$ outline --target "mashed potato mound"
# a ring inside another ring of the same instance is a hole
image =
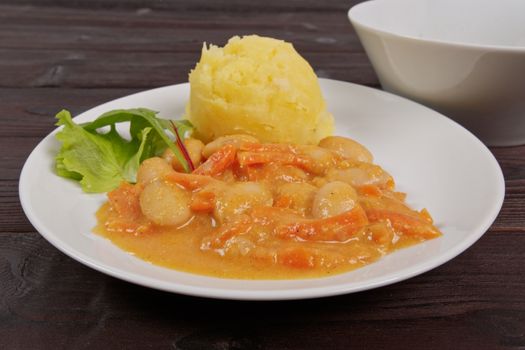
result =
[[[201,59],[189,76],[191,90],[186,116],[195,126],[199,137],[207,142],[219,136],[242,133],[252,135],[264,142],[315,144],[321,139],[331,134],[333,130],[333,118],[326,110],[326,106],[315,74],[309,63],[297,53],[291,44],[281,40],[252,35],[231,38],[223,48],[212,45],[203,47]]]

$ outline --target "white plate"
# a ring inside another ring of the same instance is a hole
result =
[[[361,269],[331,277],[316,279],[271,281],[263,280],[254,281],[212,278],[172,270],[147,263],[121,250],[109,241],[90,232],[96,223],[95,212],[105,200],[105,195],[92,195],[83,193],[78,184],[56,176],[53,172],[54,156],[60,147],[52,132],[36,147],[27,160],[21,173],[19,192],[24,211],[35,228],[52,244],[66,254],[84,264],[109,275],[147,287],[190,295],[229,299],[266,300],[298,299],[328,296],[360,291],[394,283],[425,272],[450,260],[469,247],[488,229],[500,210],[504,196],[504,180],[498,163],[486,147],[468,131],[454,122],[432,110],[410,101],[381,91],[344,82],[322,79],[320,83],[330,111],[335,115],[337,134],[351,137],[365,144],[375,156],[375,161],[392,174],[400,191],[408,192],[408,202],[417,209],[427,207],[444,235],[440,238],[393,253]],[[92,120],[105,111],[120,108],[146,107],[159,111],[162,117],[181,118],[189,90],[188,83],[154,89],[118,99],[93,108],[75,118],[77,123]]]

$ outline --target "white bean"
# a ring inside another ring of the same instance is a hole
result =
[[[191,219],[192,213],[189,207],[190,199],[189,194],[184,190],[175,185],[159,180],[146,185],[140,196],[140,206],[142,211],[145,216],[156,224],[161,225],[179,226]]]
[[[308,177],[304,170],[294,166],[290,165],[283,165],[275,163],[269,163],[262,168],[259,175],[259,181],[264,178],[264,181],[268,181],[275,185],[280,184],[294,182],[302,182],[307,181]]]
[[[333,151],[342,157],[350,160],[354,160],[363,162],[372,163],[373,161],[373,157],[369,150],[359,143],[351,139],[343,137],[337,136],[330,136],[323,139],[319,142],[319,146]]]
[[[327,169],[331,167],[335,164],[336,158],[332,152],[324,148],[318,146],[306,145],[301,146],[297,146],[299,154],[309,159],[309,163],[306,166],[308,171],[314,174],[320,175],[325,173]]]
[[[214,212],[215,218],[221,222],[225,222],[228,221],[236,215],[241,214],[254,207],[259,206],[272,206],[273,202],[273,198],[271,192],[263,183],[249,182],[240,182],[231,185],[218,194],[216,201],[216,206]]]
[[[308,183],[285,183],[278,188],[277,193],[277,201],[280,198],[285,198],[290,201],[289,208],[294,210],[298,212],[303,215],[305,215],[309,212],[313,202],[317,189],[316,187]]]
[[[143,184],[147,184],[168,174],[174,171],[173,170],[172,167],[163,159],[159,157],[155,157],[144,160],[140,166],[137,172],[137,182]]]
[[[313,216],[317,218],[325,218],[341,214],[354,208],[357,202],[358,198],[357,194],[353,187],[344,182],[336,181],[325,184],[319,189],[313,200],[312,211]]]
[[[385,171],[379,166],[368,163],[359,163],[358,165],[345,169],[333,169],[327,172],[326,178],[332,181],[343,181],[355,187],[358,187],[366,185],[375,185],[383,187],[388,187],[394,183],[392,176]]]

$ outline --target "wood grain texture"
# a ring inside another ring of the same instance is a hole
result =
[[[201,299],[160,292],[137,286],[103,275],[72,260],[47,243],[34,229],[23,214],[18,197],[18,177],[25,159],[42,138],[54,129],[54,114],[63,107],[76,114],[109,100],[145,89],[185,81],[198,56],[203,41],[221,44],[231,35],[254,33],[278,37],[291,41],[311,63],[318,75],[378,87],[378,81],[346,17],[346,10],[357,1],[268,0],[263,3],[253,1],[79,0],[5,0],[0,3],[0,144],[1,155],[0,180],[0,349],[119,349],[124,348],[181,349],[376,349],[525,349],[525,147],[492,148],[504,172],[507,192],[501,213],[487,234],[469,250],[442,266],[408,281],[371,291],[331,298],[290,302],[236,302]]]
[[[203,42],[222,44],[231,36],[254,33],[282,38],[293,42],[299,52],[310,61],[319,76],[349,80],[363,84],[377,86],[378,82],[367,58],[351,27],[344,11],[300,13],[289,12],[245,14],[241,13],[179,12],[159,13],[152,11],[145,14],[135,11],[100,11],[53,8],[39,8],[37,12],[31,9],[0,5],[0,87],[36,87],[127,88],[131,87],[146,88],[186,81],[188,73],[198,59]],[[135,34],[140,27],[140,35]]]

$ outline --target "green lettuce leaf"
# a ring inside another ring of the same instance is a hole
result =
[[[68,111],[64,110],[57,114],[58,126],[64,125],[62,130],[57,133],[56,138],[63,144],[56,158],[55,172],[60,176],[79,181],[84,192],[107,192],[117,187],[122,181],[135,182],[138,168],[143,160],[160,154],[169,146],[178,158],[183,160],[182,165],[187,165],[180,151],[165,131],[172,128],[170,121],[158,118],[155,112],[147,109],[136,109],[111,111],[102,115],[93,122],[81,124],[76,124]],[[129,122],[130,140],[125,139],[117,132],[116,124],[121,122]],[[191,132],[192,128],[190,122],[176,121],[176,126],[181,136]]]
[[[138,108],[136,109],[129,109],[113,110],[103,114],[93,122],[81,125],[88,131],[94,131],[100,128],[122,122],[130,122],[130,133],[132,138],[139,137],[140,131],[147,127],[151,127],[153,130],[150,142],[146,146],[145,156],[141,160],[157,155],[168,147],[174,152],[175,156],[181,163],[186,172],[190,172],[189,166],[180,150],[164,131],[173,129],[171,123],[174,123],[181,137],[192,131],[193,127],[190,122],[186,120],[180,121],[172,121],[156,117],[156,112],[145,108]]]

